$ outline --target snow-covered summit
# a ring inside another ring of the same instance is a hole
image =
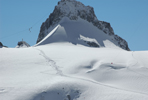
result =
[[[72,21],[75,23],[79,22],[81,19],[81,23],[83,19],[84,20],[83,23],[85,23],[87,27],[83,27],[84,30],[89,26],[91,26],[87,24],[91,24],[99,30],[94,33],[97,34],[101,33],[100,32],[100,29],[104,34],[109,35],[105,38],[110,41],[116,45],[122,48],[122,49],[129,50],[128,45],[126,41],[120,37],[114,34],[114,32],[109,22],[99,21],[96,16],[94,12],[94,11],[93,7],[87,6],[86,6],[80,2],[79,2],[75,0],[63,0],[59,1],[57,6],[55,8],[53,12],[54,13],[51,13],[49,17],[41,26],[40,32],[38,37],[37,42],[38,43],[50,33],[57,25],[64,26],[60,24],[68,23]],[[83,31],[82,29],[78,29],[80,30],[76,32],[78,33],[73,32],[67,33],[67,32],[64,34],[70,34],[68,35],[76,34],[78,35],[77,39],[79,39],[82,34],[85,34],[81,32]],[[99,36],[95,38],[91,38],[94,40],[95,39],[99,44],[99,41],[102,42],[99,37],[103,37],[99,35]],[[91,28],[88,34],[88,31],[87,34],[93,35],[91,31],[93,31]],[[84,36],[85,38],[89,38],[97,36],[95,35],[94,36],[87,37],[89,36]],[[71,23],[71,29],[75,27]],[[63,19],[67,18],[71,21],[69,21]],[[80,23],[78,26],[82,26]],[[108,39],[108,36],[110,36],[110,39]],[[104,46],[106,44],[104,44],[100,46]],[[75,43],[78,44],[82,44],[80,43]],[[105,39],[104,37],[103,41]],[[67,41],[70,42],[72,41]],[[78,24],[74,24],[76,25]],[[85,40],[84,42],[86,42]]]

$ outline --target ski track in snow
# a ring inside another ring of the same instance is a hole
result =
[[[148,76],[137,72],[131,69],[129,65],[128,67],[127,65],[127,70],[128,70],[134,73],[144,77],[148,77]],[[138,64],[139,62],[138,61],[134,56],[133,52],[134,53],[133,51],[132,54],[133,59],[137,60],[136,61],[136,63],[132,65],[131,66],[134,66]]]
[[[42,50],[35,48],[36,50],[40,51],[41,54],[40,55],[44,57],[48,62],[48,63],[52,64],[49,66],[53,66],[57,72],[56,74],[61,75],[59,76],[65,77],[77,79],[89,82],[100,85],[106,87],[115,89],[125,91],[139,94],[146,95],[148,96],[148,93],[140,92],[132,90],[125,89],[117,87],[116,87],[102,83],[102,82],[91,80],[83,78],[71,76],[63,74],[62,70],[59,69],[59,66],[56,65],[56,62],[49,58]],[[135,72],[128,68],[129,70],[135,73],[137,72]],[[138,62],[135,64],[134,64],[135,66]],[[49,75],[53,75],[55,74],[51,74]],[[46,72],[45,74],[47,74]],[[137,74],[139,74],[138,72]]]
[[[89,82],[93,83],[106,87],[115,89],[125,91],[139,94],[146,95],[148,96],[148,93],[140,92],[132,90],[125,89],[117,87],[116,87],[102,83],[102,82],[91,80],[83,78],[76,77],[72,76],[66,76],[66,77],[78,79]]]
[[[56,65],[56,62],[51,59],[41,50],[36,48],[36,50],[40,51],[41,54],[40,55],[44,57],[48,63],[50,63],[53,68],[54,66],[54,68],[57,72],[58,75],[63,76],[63,72],[58,68],[60,67]]]

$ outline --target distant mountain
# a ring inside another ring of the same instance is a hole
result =
[[[1,41],[0,43],[0,48],[4,47],[7,48],[9,47],[3,45]]]
[[[79,2],[75,0],[60,0],[54,10],[47,19],[41,26],[39,35],[37,40],[37,44],[40,45],[56,42],[69,42],[75,44],[81,44],[86,46],[97,47],[121,47],[121,48],[126,50],[130,50],[126,41],[117,35],[115,35],[113,29],[110,24],[110,23],[103,21],[99,21],[96,16],[92,7],[88,6],[86,6],[80,2]],[[44,38],[44,43],[43,41]],[[45,38],[46,36],[46,40]]]
[[[17,48],[23,48],[30,47],[30,45],[24,41],[20,41],[20,43],[19,41],[16,47]]]
[[[3,46],[3,45],[0,41],[0,48],[4,47]]]

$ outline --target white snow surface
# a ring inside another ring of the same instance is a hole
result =
[[[91,23],[90,23],[87,21],[80,18],[77,19],[79,20],[71,20],[67,17],[64,17],[58,24],[54,26],[49,28],[46,33],[48,33],[46,37],[38,43],[35,45],[42,45],[52,43],[63,42],[67,42],[75,44],[80,44],[86,46],[91,46],[87,44],[89,43],[87,42],[95,43],[100,47],[114,48],[118,48],[120,49],[119,45],[118,45],[117,41],[114,40],[114,36],[110,36],[107,34],[106,34],[101,30],[96,27]]]
[[[92,48],[81,45],[76,45],[69,43],[62,43],[58,42],[49,44],[26,48],[1,48],[0,51],[0,100],[148,100],[148,51],[126,51],[121,49],[113,48]],[[62,27],[63,26],[57,26]],[[106,42],[109,43],[109,41]]]

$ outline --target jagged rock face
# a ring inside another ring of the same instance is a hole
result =
[[[3,45],[0,41],[0,48],[4,47],[3,46]]]
[[[94,42],[87,42],[87,44],[91,47],[99,47],[99,45]]]
[[[19,41],[16,47],[17,48],[23,48],[30,47],[30,45],[24,41],[20,41],[20,43]]]
[[[103,31],[106,34],[110,35],[114,35],[114,32],[110,24],[110,23],[102,21],[99,21],[96,16],[94,12],[94,9],[92,7],[88,6],[86,6],[80,2],[79,2],[75,0],[63,0],[59,1],[57,6],[55,8],[53,12],[54,13],[51,13],[49,17],[41,26],[39,36],[38,35],[37,43],[41,41],[48,33],[44,32],[47,30],[52,26],[54,26],[54,25],[59,23],[62,19],[63,17],[67,17],[71,20],[77,20],[79,17],[91,23],[99,29]],[[127,42],[120,37],[115,35],[115,40],[117,40],[119,45],[120,45],[120,47],[126,50],[129,50],[127,43]]]
[[[9,48],[1,43],[3,42],[0,42],[0,48],[4,47],[7,48]]]
[[[118,45],[122,48],[126,50],[130,51],[130,50],[126,41],[117,35],[116,36],[115,34],[114,39],[118,41]]]
[[[0,46],[4,46],[3,45],[0,41]]]

